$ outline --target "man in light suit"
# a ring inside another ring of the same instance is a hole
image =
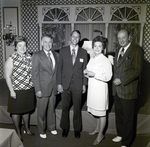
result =
[[[74,134],[76,138],[80,138],[80,134],[82,127],[81,108],[81,104],[82,94],[86,92],[87,79],[84,77],[83,72],[86,67],[87,63],[87,53],[85,50],[78,46],[78,43],[81,37],[81,33],[77,30],[75,30],[71,33],[70,38],[71,44],[68,46],[60,50],[59,57],[59,62],[57,76],[57,81],[58,87],[57,85],[58,92],[62,93],[61,94],[62,102],[62,113],[60,125],[63,131],[62,133],[62,137],[67,137],[68,135],[70,125],[69,116],[70,105],[72,101],[73,103],[73,118]]]
[[[121,29],[118,33],[117,37],[120,46],[119,50],[117,50],[114,62],[114,70],[113,87],[113,91],[115,108],[116,120],[117,135],[118,136],[113,139],[114,142],[118,142],[122,141],[122,146],[120,147],[129,147],[131,144],[133,137],[134,120],[135,112],[135,101],[137,97],[138,93],[138,89],[139,79],[141,74],[142,68],[143,54],[142,49],[140,46],[132,44],[130,41],[130,36],[129,32],[125,29]]]
[[[56,52],[52,51],[53,39],[53,37],[49,35],[44,35],[41,40],[42,50],[33,54],[32,71],[32,77],[34,85],[36,95],[37,99],[37,118],[38,134],[39,132],[41,138],[46,138],[46,128],[54,135],[58,134],[57,133],[55,124],[55,106],[57,90],[56,79],[57,61],[58,55]]]

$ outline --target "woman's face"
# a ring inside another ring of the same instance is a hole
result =
[[[93,50],[94,48],[94,53],[97,55],[102,53],[103,47],[102,42],[96,42],[95,41],[94,46]]]
[[[26,42],[22,41],[23,42],[18,42],[18,43],[16,47],[18,53],[23,54],[26,52]]]

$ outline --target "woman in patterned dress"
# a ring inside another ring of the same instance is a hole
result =
[[[104,139],[104,135],[103,132],[105,127],[106,121],[106,112],[108,108],[108,86],[107,82],[111,79],[112,75],[112,67],[110,62],[108,58],[104,56],[102,52],[103,52],[106,47],[107,41],[107,39],[101,36],[98,36],[94,38],[92,42],[92,47],[94,52],[94,56],[90,58],[90,60],[88,64],[87,63],[87,67],[84,72],[85,75],[88,79],[88,84],[87,103],[87,111],[93,115],[94,117],[96,116],[97,121],[97,125],[95,130],[93,132],[89,133],[89,135],[93,135],[98,133],[98,135],[93,144],[93,145],[97,145],[98,144]]]
[[[31,80],[31,55],[29,55],[26,51],[26,42],[25,38],[21,37],[16,37],[14,44],[16,50],[7,60],[5,64],[5,76],[6,82],[10,92],[10,94],[8,98],[8,112],[9,112],[13,122],[15,126],[16,131],[20,139],[22,140],[21,129],[21,121],[23,117],[24,125],[24,133],[26,133],[29,135],[34,135],[34,133],[30,131],[29,126],[29,121],[30,115],[35,109],[35,98],[34,93],[33,84]]]

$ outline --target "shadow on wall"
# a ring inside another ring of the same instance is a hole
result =
[[[144,60],[143,63],[143,67],[140,81],[139,92],[139,97],[138,97],[136,102],[137,102],[136,106],[138,107],[136,109],[138,114],[139,111],[141,107],[142,109],[144,114],[150,114],[150,63],[148,61]]]

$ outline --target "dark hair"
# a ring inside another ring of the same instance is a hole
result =
[[[81,38],[81,34],[79,30],[73,30],[70,35],[71,37],[74,32],[75,32],[79,34],[79,38]]]
[[[53,36],[49,34],[45,34],[41,37],[41,41],[44,37],[47,37],[53,40]]]
[[[94,38],[92,42],[92,49],[94,47],[94,43],[97,42],[102,42],[103,50],[105,49],[108,42],[108,39],[104,37],[100,36],[98,36]]]
[[[23,41],[24,42],[25,42],[27,46],[27,43],[26,38],[21,36],[18,36],[15,38],[14,45],[16,49],[18,43]]]
[[[81,47],[82,47],[84,43],[84,41],[89,41],[89,39],[85,38],[84,37],[81,41],[80,40],[78,44],[80,48]]]

